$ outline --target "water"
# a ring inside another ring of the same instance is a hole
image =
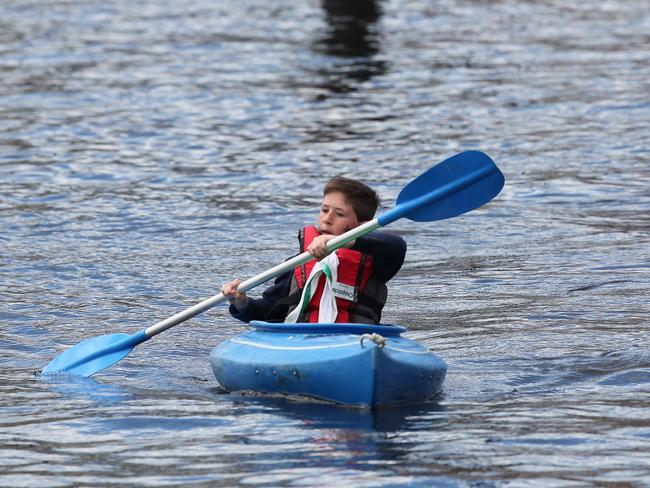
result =
[[[204,485],[469,486],[642,486],[650,483],[650,313],[649,15],[646,2],[463,2],[394,1],[370,3],[353,11],[334,2],[129,2],[117,0],[98,2],[14,1],[0,5],[0,407],[0,486]],[[91,379],[43,378],[36,373],[64,348],[103,333],[136,332],[217,292],[220,284],[234,277],[248,278],[294,253],[296,228],[313,220],[323,181],[337,173],[363,179],[379,191],[388,209],[403,186],[434,163],[464,149],[480,149],[491,155],[506,175],[506,187],[493,204],[457,219],[427,224],[399,221],[390,227],[410,244],[406,264],[392,284],[384,321],[408,326],[408,336],[421,341],[449,362],[449,373],[439,402],[372,413],[296,401],[224,395],[213,378],[207,359],[212,346],[245,329],[220,306],[143,344],[114,366]]]

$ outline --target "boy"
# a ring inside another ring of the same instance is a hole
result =
[[[387,295],[386,283],[401,269],[406,251],[406,242],[397,235],[375,231],[360,237],[332,253],[327,253],[327,241],[374,218],[380,200],[375,191],[358,181],[338,176],[331,179],[325,186],[316,226],[305,227],[299,232],[300,252],[307,251],[319,261],[313,260],[276,278],[275,283],[264,291],[262,298],[253,299],[237,290],[240,280],[235,280],[223,286],[220,292],[231,301],[230,313],[233,317],[246,322],[253,320],[264,320],[272,322],[338,322],[379,324]],[[325,276],[315,274],[322,267],[330,267],[336,277],[331,287],[327,285]],[[306,287],[312,277],[312,284]]]

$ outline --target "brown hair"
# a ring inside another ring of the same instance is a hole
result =
[[[373,218],[380,203],[377,193],[369,187],[359,181],[340,176],[336,176],[328,181],[324,188],[323,193],[324,196],[330,193],[337,192],[341,192],[356,214],[357,217],[360,222],[365,222],[369,221]]]

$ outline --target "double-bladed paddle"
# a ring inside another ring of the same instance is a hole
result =
[[[419,222],[447,219],[473,210],[492,200],[501,190],[504,184],[504,177],[490,157],[480,151],[466,151],[449,158],[430,169],[404,187],[398,197],[394,208],[378,217],[328,241],[328,250],[333,251],[355,239],[404,217]],[[57,356],[42,370],[42,374],[63,373],[90,376],[114,364],[127,355],[137,345],[168,329],[202,313],[227,299],[220,293],[135,334],[110,334],[88,339],[74,346]],[[243,293],[314,258],[307,251],[241,283],[237,289]]]

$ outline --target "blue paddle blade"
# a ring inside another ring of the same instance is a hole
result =
[[[457,216],[477,208],[492,200],[502,189],[505,181],[503,175],[489,156],[479,151],[466,151],[449,158],[430,169],[408,184],[399,194],[395,208],[378,218],[380,225],[385,225],[403,216],[414,221],[430,221],[446,219]]]
[[[123,334],[110,334],[88,339],[63,352],[55,358],[42,370],[42,374],[67,373],[88,377],[116,363],[130,353],[134,346],[150,338],[142,331],[133,335]]]

